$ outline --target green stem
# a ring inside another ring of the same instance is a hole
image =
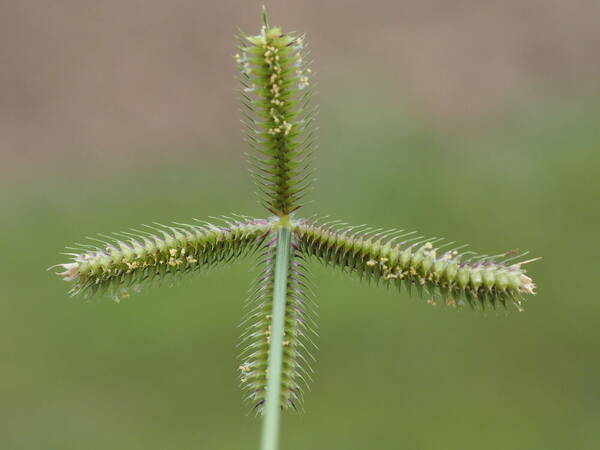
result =
[[[283,226],[277,231],[277,242],[274,279],[273,298],[273,306],[271,322],[270,344],[267,374],[266,399],[263,414],[261,445],[261,450],[278,450],[279,430],[281,404],[280,404],[284,327],[290,254],[291,229]]]

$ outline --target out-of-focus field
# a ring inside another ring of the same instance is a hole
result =
[[[600,80],[598,1],[503,1],[307,2],[269,5],[274,23],[309,32],[319,84],[321,143],[316,159],[317,189],[302,215],[323,214],[352,223],[402,228],[469,244],[473,250],[492,255],[517,248],[544,259],[527,267],[540,288],[523,311],[457,311],[360,282],[337,272],[312,264],[320,313],[314,380],[305,399],[305,413],[283,416],[283,449],[548,450],[590,450],[600,448],[600,306],[597,281],[600,213]],[[237,379],[239,323],[246,291],[255,274],[252,259],[122,300],[68,298],[68,285],[45,269],[64,260],[63,248],[91,236],[154,222],[187,221],[234,213],[262,216],[244,161],[233,89],[233,34],[237,25],[251,31],[257,27],[260,2],[146,2],[109,0],[92,5],[86,2],[5,2],[0,5],[0,305],[0,449],[5,450],[256,449],[260,424],[242,401]]]
[[[407,117],[378,95],[368,99],[340,97],[322,118],[324,132],[315,202],[305,213],[325,212],[350,222],[417,229],[430,236],[445,236],[484,252],[500,252],[517,247],[545,257],[529,269],[539,285],[539,294],[528,302],[524,313],[456,311],[369,286],[314,265],[314,280],[318,286],[320,338],[312,390],[306,395],[306,413],[284,415],[285,448],[362,449],[366,448],[471,449],[594,449],[600,444],[598,394],[600,320],[596,281],[598,234],[599,102],[539,106],[461,131],[437,131],[424,120]],[[237,328],[247,284],[252,279],[251,261],[196,277],[178,286],[147,291],[116,304],[107,299],[66,298],[66,285],[44,269],[64,259],[56,252],[84,236],[153,221],[185,220],[235,212],[261,214],[249,192],[251,185],[241,162],[176,159],[168,163],[122,166],[100,174],[92,168],[65,169],[61,177],[39,171],[21,175],[32,182],[16,190],[16,180],[4,181],[2,201],[2,290],[0,438],[5,449],[75,449],[254,448],[259,427],[241,403],[236,376]]]

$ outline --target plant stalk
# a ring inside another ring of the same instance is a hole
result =
[[[278,230],[277,234],[273,297],[273,303],[268,363],[267,376],[266,396],[263,415],[261,442],[261,450],[277,450],[279,439],[280,417],[280,403],[284,330],[285,315],[290,254],[291,231],[287,226],[281,226]]]

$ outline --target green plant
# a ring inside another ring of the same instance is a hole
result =
[[[273,216],[267,219],[257,219],[244,216],[223,219],[223,224],[217,225],[206,222],[191,224],[154,225],[146,231],[123,232],[101,238],[102,245],[80,245],[68,263],[60,264],[62,278],[73,283],[71,294],[107,292],[117,301],[146,284],[236,260],[245,255],[256,254],[262,270],[251,292],[248,312],[244,320],[248,327],[242,339],[244,351],[240,377],[248,398],[263,417],[262,450],[277,449],[280,409],[297,408],[302,400],[302,390],[310,376],[309,359],[315,325],[312,318],[307,275],[304,268],[311,258],[380,284],[413,291],[433,302],[440,301],[455,308],[469,304],[472,308],[513,304],[520,310],[524,294],[534,294],[535,285],[522,267],[527,261],[519,260],[523,255],[508,253],[493,256],[477,255],[451,243],[399,231],[353,227],[342,223],[300,218],[295,215],[312,184],[311,162],[315,138],[310,65],[306,60],[307,49],[302,35],[284,34],[280,28],[270,26],[263,11],[263,25],[258,36],[241,35],[236,60],[240,68],[241,94],[247,141],[255,153],[249,156],[253,175],[264,206]]]

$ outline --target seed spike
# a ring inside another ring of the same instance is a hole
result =
[[[269,27],[267,14],[263,11],[263,26],[258,36],[241,35],[240,53],[235,56],[241,73],[239,95],[243,109],[242,116],[246,135],[252,149],[266,158],[260,158],[260,171],[265,174],[259,177],[255,170],[253,174],[261,204],[277,216],[287,216],[302,206],[302,197],[310,191],[312,182],[308,165],[299,170],[294,169],[300,161],[310,162],[301,155],[300,150],[308,148],[309,140],[314,136],[311,115],[313,111],[308,108],[309,93],[312,82],[311,71],[305,64],[302,48],[304,37],[293,33],[284,33],[279,27]],[[256,160],[252,159],[250,165],[256,167]]]
[[[345,270],[357,273],[361,279],[389,285],[393,281],[400,289],[403,284],[410,295],[414,288],[419,296],[424,298],[425,294],[435,303],[435,299],[439,294],[443,303],[453,306],[459,306],[462,298],[473,307],[478,304],[484,309],[486,303],[495,308],[497,298],[501,298],[504,292],[515,298],[534,292],[535,286],[520,268],[520,264],[512,264],[508,273],[505,266],[491,262],[482,265],[482,261],[492,258],[486,255],[479,255],[471,251],[456,253],[463,245],[438,256],[437,249],[454,244],[448,241],[435,250],[434,244],[440,242],[444,238],[431,238],[427,239],[422,236],[411,237],[396,245],[396,240],[405,235],[399,234],[389,239],[385,245],[386,251],[400,255],[396,266],[388,266],[388,259],[382,255],[383,248],[381,235],[388,233],[368,228],[354,233],[349,237],[346,231],[335,230],[327,223],[314,223],[299,222],[295,229],[299,247],[304,252],[315,257],[326,265],[333,265]],[[486,270],[485,287],[482,283],[481,270]],[[465,255],[473,255],[459,264]],[[502,279],[501,273],[506,273]],[[534,262],[529,260],[522,263]]]

